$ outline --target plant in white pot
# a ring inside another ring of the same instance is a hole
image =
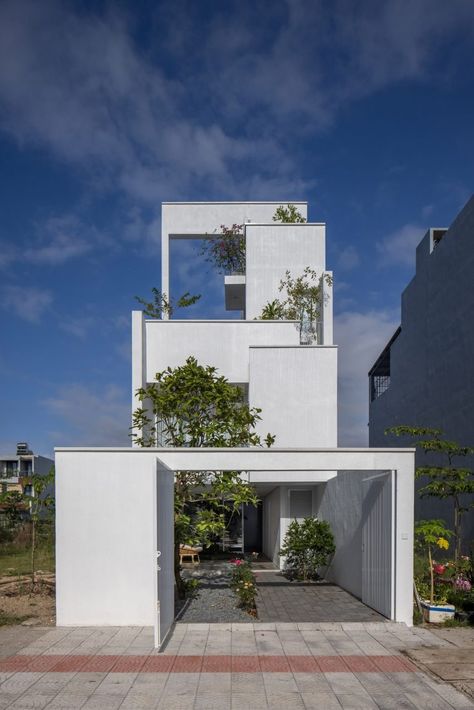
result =
[[[453,533],[447,528],[442,520],[436,519],[419,521],[415,526],[415,538],[418,546],[427,552],[429,576],[429,586],[420,583],[421,596],[430,597],[421,599],[424,619],[431,623],[441,623],[453,617],[455,612],[455,607],[447,602],[444,587],[435,587],[435,563],[433,559],[433,549],[445,550],[449,549],[449,539]]]

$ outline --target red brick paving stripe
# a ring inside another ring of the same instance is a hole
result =
[[[317,660],[322,672],[349,672],[349,669],[342,657],[334,656],[317,656]]]
[[[231,662],[231,666],[232,672],[237,673],[245,673],[260,672],[260,664],[258,656],[239,656],[235,655],[237,656],[232,656]]]
[[[78,672],[83,670],[83,666],[89,661],[90,657],[88,656],[70,656],[58,657],[50,657],[56,660],[54,664],[48,668],[39,668],[35,662],[34,670],[41,670],[55,672]]]
[[[14,656],[10,657],[4,658],[0,660],[0,671],[2,672],[17,671],[21,672],[27,670],[28,664],[33,658],[29,656]]]
[[[112,673],[123,672],[133,673],[134,672],[141,672],[144,665],[147,659],[147,656],[120,656],[115,665],[114,665],[111,670]]]
[[[288,661],[292,672],[307,673],[317,673],[321,672],[319,665],[316,658],[311,656],[287,656]]]
[[[289,664],[285,656],[259,656],[261,671],[264,672],[290,672]]]
[[[266,672],[308,672],[312,673],[325,672],[414,672],[418,669],[406,658],[398,655],[386,656],[284,656],[280,655],[198,656],[152,655],[148,656],[104,655],[41,655],[35,656],[19,655],[0,659],[0,672],[96,672],[111,673],[126,672],[149,673],[181,673],[188,672],[199,673],[240,672],[253,673],[261,671]]]
[[[354,673],[363,672],[377,672],[378,669],[373,662],[370,657],[364,656],[342,656],[343,661],[346,663],[350,671]]]
[[[232,668],[232,657],[229,655],[223,655],[219,656],[204,656],[203,659],[202,672],[231,672]]]
[[[197,673],[201,672],[203,661],[204,656],[175,656],[173,665],[170,672],[175,673]]]
[[[407,666],[403,663],[403,659],[398,656],[372,656],[371,658],[377,667],[377,670],[384,672],[407,672]]]
[[[113,667],[121,657],[117,655],[109,656],[102,655],[102,656],[97,655],[95,656],[87,656],[83,665],[80,669],[80,672],[101,672],[106,673],[111,671]]]
[[[176,656],[170,655],[154,655],[146,658],[144,665],[141,670],[142,673],[167,673],[171,671],[175,657]]]

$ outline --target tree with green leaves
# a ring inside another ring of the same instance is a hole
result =
[[[34,474],[22,480],[23,491],[6,491],[0,495],[0,501],[10,512],[10,516],[22,509],[28,511],[31,525],[30,554],[31,584],[33,589],[36,581],[36,556],[38,545],[38,524],[51,515],[54,509],[54,496],[52,492],[55,478],[55,470],[53,465],[47,474]]]
[[[225,377],[219,375],[215,367],[200,365],[194,357],[188,357],[184,365],[167,369],[156,374],[155,381],[137,391],[138,398],[150,408],[140,407],[133,413],[132,438],[139,446],[152,447],[157,445],[171,447],[239,447],[272,445],[275,439],[270,433],[262,440],[255,430],[261,412],[259,408],[249,406],[244,400],[241,388],[229,383]],[[224,533],[226,516],[236,514],[243,504],[258,504],[254,488],[242,479],[241,471],[178,471],[175,475],[175,576],[178,593],[184,597],[185,587],[180,574],[179,549],[180,544],[200,544],[206,547]]]
[[[436,463],[416,467],[416,479],[426,478],[428,482],[420,488],[418,492],[421,497],[434,497],[452,501],[454,514],[453,527],[455,538],[454,558],[458,561],[461,554],[463,516],[474,508],[474,475],[472,469],[455,465],[455,459],[463,459],[467,456],[474,453],[474,447],[462,446],[455,442],[443,438],[443,432],[439,429],[401,425],[389,428],[385,433],[416,438],[415,446],[422,450],[427,454],[435,454],[439,457]]]
[[[153,297],[150,302],[145,299],[137,296],[134,297],[140,304],[144,306],[144,312],[146,316],[156,319],[162,319],[164,315],[171,319],[176,309],[185,308],[195,304],[201,297],[201,295],[191,295],[188,291],[178,299],[174,301],[168,298],[166,294],[153,286],[152,291]]]
[[[298,277],[292,277],[290,270],[286,271],[285,276],[280,282],[278,290],[284,294],[283,300],[277,298],[264,306],[260,318],[264,320],[293,320],[299,322],[300,341],[303,345],[318,341],[318,324],[321,320],[324,301],[324,293],[323,289],[324,283],[332,286],[333,280],[329,274],[319,274],[308,265]]]
[[[272,220],[284,223],[306,223],[306,220],[293,203],[286,206],[280,205],[273,216]]]

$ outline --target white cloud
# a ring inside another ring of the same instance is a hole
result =
[[[416,248],[427,229],[415,224],[407,224],[376,243],[376,249],[378,256],[378,262],[379,266],[386,267],[396,266],[413,267],[415,263],[416,253]]]
[[[23,250],[21,258],[32,263],[56,265],[62,264],[71,259],[83,255],[92,249],[92,244],[81,235],[85,228],[74,216],[63,216],[49,219],[42,229],[42,237],[38,243]]]
[[[474,3],[419,0],[415,3],[370,0],[356,7],[343,0],[335,0],[328,11],[323,2],[296,0],[273,4],[229,2],[224,10],[203,14],[200,4],[179,0],[162,3],[152,10],[153,47],[138,48],[133,33],[133,15],[123,15],[116,4],[106,4],[108,11],[74,11],[74,4],[55,0],[5,0],[0,5],[0,87],[1,127],[19,142],[48,148],[58,159],[80,167],[99,191],[112,187],[122,190],[131,200],[153,205],[160,199],[187,197],[195,187],[229,197],[285,198],[285,194],[306,191],[311,183],[298,176],[288,144],[288,131],[313,132],[328,128],[345,105],[401,80],[430,78],[430,66],[443,44],[474,25]]]
[[[64,331],[80,339],[84,339],[90,331],[97,323],[97,319],[92,316],[84,316],[74,317],[68,316],[67,319],[60,321],[59,327]]]
[[[50,217],[43,224],[35,226],[35,239],[31,239],[21,247],[6,243],[0,244],[0,268],[16,262],[54,266],[63,264],[68,261],[85,255],[99,245],[104,244],[110,245],[110,241],[104,234],[100,234],[94,226],[88,226],[80,221],[77,217],[71,214]]]
[[[53,302],[53,297],[50,291],[32,287],[10,285],[2,288],[1,295],[1,305],[4,310],[9,310],[24,320],[33,323],[39,323],[43,314]]]
[[[95,389],[81,384],[74,383],[60,388],[54,397],[47,399],[44,403],[47,408],[61,420],[61,427],[51,435],[55,438],[54,445],[127,446],[131,444],[128,436],[131,414],[131,402],[123,388],[111,385]]]
[[[335,342],[339,347],[339,446],[368,446],[368,371],[383,348],[399,324],[398,314],[387,310],[372,310],[367,312],[347,311],[335,316]]]
[[[342,250],[339,254],[337,262],[338,269],[344,271],[348,271],[353,269],[358,266],[360,262],[360,258],[356,248],[352,245],[349,245]]]

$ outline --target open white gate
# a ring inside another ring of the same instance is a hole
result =
[[[164,642],[174,620],[174,473],[161,464],[157,464],[155,505],[156,513],[155,530],[156,534],[153,564],[155,568],[155,600],[156,608],[154,616],[154,635],[155,647],[159,648]]]
[[[395,619],[395,526],[396,522],[395,509],[395,471],[367,477],[363,481],[363,489],[362,566],[362,602],[390,619]]]

